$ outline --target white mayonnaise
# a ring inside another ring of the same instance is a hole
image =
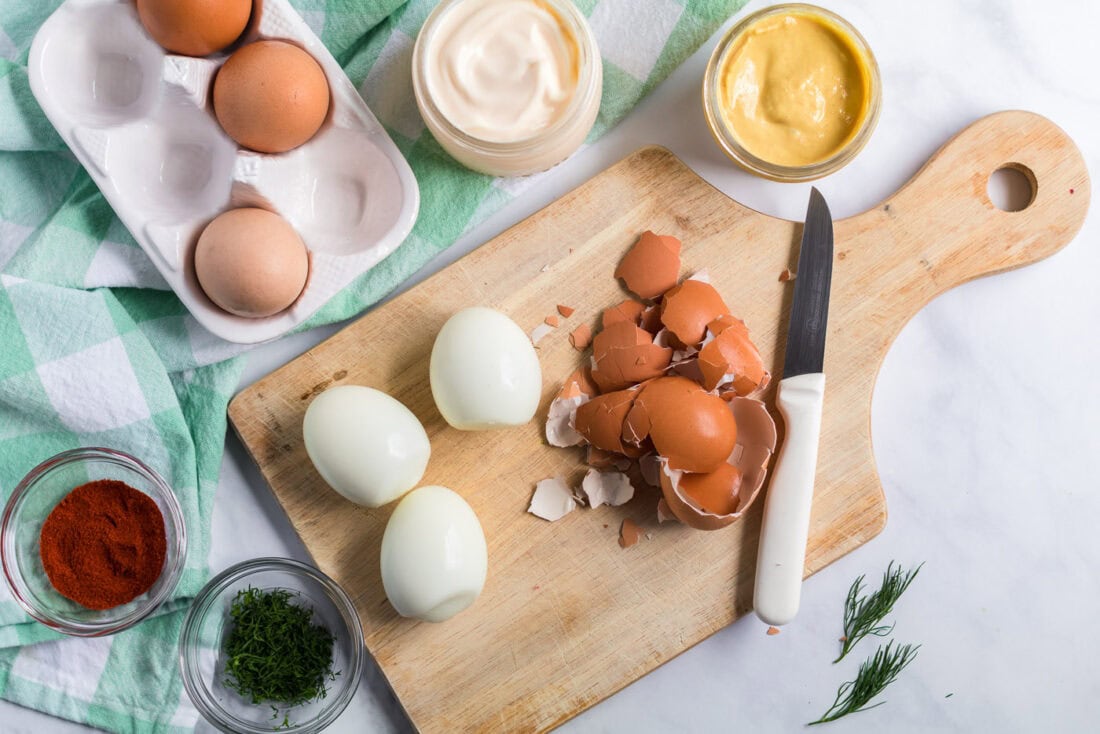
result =
[[[508,143],[531,139],[565,117],[578,88],[578,43],[555,12],[540,0],[464,0],[453,5],[440,19],[426,52],[425,80],[428,92],[439,111],[454,127],[473,137],[489,142]]]

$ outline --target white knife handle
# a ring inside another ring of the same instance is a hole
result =
[[[779,382],[776,403],[785,423],[785,436],[766,497],[755,578],[754,605],[757,616],[767,624],[782,625],[791,622],[798,612],[815,478],[825,383],[824,373],[798,375]]]

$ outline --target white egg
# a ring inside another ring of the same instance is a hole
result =
[[[456,312],[443,326],[435,340],[430,360],[430,379],[433,396],[441,415],[453,427],[464,430],[476,430],[521,425],[531,420],[538,406],[542,384],[540,365],[531,341],[518,325],[500,311],[482,307],[472,307]]]
[[[445,487],[432,485],[415,489],[402,499],[389,519],[382,539],[380,563],[384,590],[391,604],[400,615],[430,622],[442,622],[469,607],[481,593],[487,575],[487,546],[481,526],[474,511],[460,495]]]
[[[328,389],[311,402],[304,416],[303,431],[306,450],[319,474],[331,487],[350,501],[370,507],[378,507],[398,498],[416,485],[423,476],[430,457],[430,443],[422,424],[405,405],[383,392],[368,387],[345,385]]]

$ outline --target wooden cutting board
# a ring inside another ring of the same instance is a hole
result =
[[[684,275],[705,267],[735,314],[745,319],[772,373],[779,376],[794,283],[779,282],[780,271],[796,268],[801,226],[747,209],[708,185],[663,148],[643,148],[413,289],[378,308],[327,341],[239,393],[230,406],[230,419],[319,567],[343,585],[357,605],[369,647],[413,722],[422,732],[545,731],[563,722],[749,612],[762,500],[734,526],[710,533],[655,522],[656,493],[644,489],[623,508],[581,509],[552,524],[525,513],[536,480],[557,474],[581,476],[580,451],[551,448],[542,440],[542,417],[561,380],[583,359],[568,343],[567,332],[626,296],[611,274],[624,252],[645,228],[682,238]],[[886,506],[873,461],[870,426],[871,396],[880,363],[897,332],[929,299],[966,280],[1036,262],[1065,246],[1082,225],[1091,193],[1085,164],[1073,142],[1054,124],[1032,113],[1006,111],[980,120],[947,143],[906,186],[874,209],[835,224],[835,259],[825,372],[829,375],[805,574],[811,574],[874,537],[886,523]],[[399,618],[385,600],[379,572],[380,537],[392,508],[360,509],[327,488],[304,453],[301,418],[312,397],[335,384],[362,384],[385,390],[409,406],[430,433],[433,454],[423,483],[450,485],[468,500],[479,516],[489,543],[489,579],[475,606],[442,625],[419,623]],[[545,387],[538,420],[506,431],[462,433],[447,426],[433,405],[428,382],[429,355],[435,333],[454,310],[477,304],[500,308],[529,331],[561,303],[577,308],[576,314],[538,344]],[[1005,165],[1019,169],[1033,182],[1034,199],[1022,212],[997,210],[986,195],[989,174]],[[616,533],[624,517],[636,519],[650,535],[629,550],[619,548]]]

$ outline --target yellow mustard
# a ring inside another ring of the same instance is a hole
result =
[[[781,166],[809,166],[829,159],[851,142],[869,113],[872,81],[868,62],[847,33],[820,15],[794,11],[763,17],[746,27],[725,53],[718,73],[719,113],[728,129],[747,152],[762,160]]]

